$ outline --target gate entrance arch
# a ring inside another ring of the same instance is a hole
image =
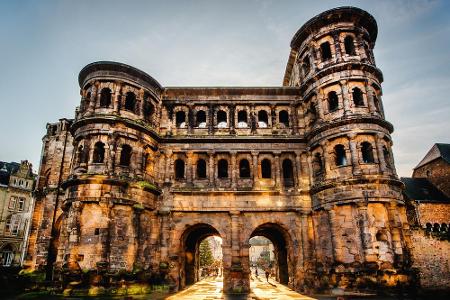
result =
[[[274,246],[275,263],[275,272],[276,280],[282,284],[288,285],[289,281],[289,266],[288,262],[290,259],[289,255],[293,253],[289,253],[289,249],[292,249],[291,245],[291,240],[289,235],[287,231],[279,225],[275,223],[266,223],[257,227],[251,234],[249,239],[258,236],[262,236],[270,240]]]
[[[212,226],[208,224],[200,223],[202,224],[197,224],[190,227],[185,231],[182,237],[182,242],[183,256],[182,254],[184,276],[181,276],[181,285],[183,288],[196,282],[200,280],[199,271],[200,267],[199,250],[199,246],[202,240],[210,236],[216,236],[221,237],[217,229]]]

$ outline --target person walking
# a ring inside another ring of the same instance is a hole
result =
[[[267,282],[268,282],[270,273],[269,269],[268,268],[265,270],[265,274]]]

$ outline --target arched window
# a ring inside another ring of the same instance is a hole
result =
[[[345,50],[346,54],[351,55],[355,55],[354,38],[350,36],[346,36],[344,40],[344,42]]]
[[[218,128],[226,128],[228,126],[227,123],[227,115],[225,111],[221,110],[220,109],[217,113],[217,124]]]
[[[178,179],[184,179],[185,177],[185,164],[183,160],[181,159],[177,159],[175,162],[175,178]]]
[[[93,159],[93,163],[103,163],[104,161],[105,148],[105,144],[99,141],[94,146]]]
[[[353,87],[352,93],[354,105],[358,107],[364,106],[363,94],[361,90],[359,88],[355,87],[354,89]]]
[[[120,160],[119,164],[122,166],[129,166],[130,164],[132,152],[132,148],[129,145],[125,144],[121,146],[123,147],[122,148],[120,156]]]
[[[85,156],[84,149],[83,145],[79,145],[78,148],[77,153],[77,157],[78,163],[85,163]]]
[[[317,113],[316,108],[314,104],[315,103],[311,103],[308,108],[307,112],[310,118],[310,124],[312,124],[316,122],[317,118]]]
[[[153,106],[148,100],[144,100],[143,112],[144,118],[147,121],[151,119],[151,115],[152,115],[154,111],[154,107]]]
[[[260,110],[258,113],[258,126],[261,128],[267,128],[268,126],[268,115],[266,111],[264,110]]]
[[[328,108],[330,112],[334,111],[334,110],[338,109],[339,102],[338,99],[337,93],[334,91],[332,91],[328,93]]]
[[[261,174],[262,178],[271,178],[271,163],[269,159],[263,159],[261,162]]]
[[[250,176],[250,165],[248,160],[246,159],[242,159],[239,164],[239,176],[242,178],[249,178]]]
[[[303,76],[306,76],[310,71],[310,61],[309,56],[305,56],[304,60],[303,61],[302,68],[303,72]]]
[[[329,42],[325,42],[320,45],[322,60],[324,62],[332,58],[331,48]]]
[[[363,142],[361,145],[362,158],[364,163],[374,163],[373,147],[372,146],[369,142]]]
[[[391,154],[389,150],[386,146],[383,146],[383,156],[387,166],[390,168],[392,167],[392,159]]]
[[[380,103],[378,97],[374,95],[373,98],[374,105],[377,112],[381,112],[381,110]]]
[[[279,112],[279,123],[285,127],[289,127],[289,113],[285,110],[283,110]]]
[[[2,266],[3,266],[7,267],[12,265],[13,263],[14,258],[14,254],[12,246],[9,244],[5,246],[4,246],[1,251],[1,258]]]
[[[218,163],[218,178],[228,178],[228,163],[226,159],[220,159]]]
[[[186,115],[184,111],[180,111],[176,112],[176,127],[179,128],[185,128],[186,126]]]
[[[334,147],[335,157],[335,162],[336,166],[343,166],[347,165],[347,161],[345,149],[343,145],[339,144]]]
[[[320,153],[316,153],[314,156],[313,163],[313,171],[315,175],[317,175],[323,172],[323,167],[322,158]]]
[[[197,178],[200,179],[205,179],[207,176],[207,172],[206,174],[207,167],[206,162],[204,159],[200,159],[197,161],[196,170]]]
[[[433,227],[431,223],[426,223],[426,230],[427,232],[431,232],[433,228]]]
[[[433,232],[440,232],[440,224],[436,223],[434,223],[433,228]]]
[[[242,110],[238,112],[238,128],[247,128],[248,126],[248,121],[247,112],[244,110]]]
[[[111,90],[108,88],[104,88],[101,90],[100,101],[100,107],[109,107],[111,104]]]
[[[441,226],[441,231],[444,232],[448,232],[448,227],[446,223],[442,223]]]
[[[282,170],[284,182],[284,186],[286,187],[290,187],[294,185],[293,177],[293,165],[291,160],[289,159],[284,159],[282,163]]]
[[[127,92],[126,94],[125,103],[125,107],[124,107],[126,110],[133,111],[134,113],[135,109],[136,101],[136,97],[134,93],[130,92]]]
[[[196,127],[202,128],[206,128],[206,115],[205,111],[201,110],[198,110],[196,114]]]

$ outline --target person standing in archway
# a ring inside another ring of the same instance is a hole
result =
[[[268,268],[266,268],[265,273],[266,278],[267,282],[268,282],[270,274],[270,272]]]

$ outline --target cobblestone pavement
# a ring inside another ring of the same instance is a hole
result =
[[[248,295],[224,295],[222,291],[223,282],[221,277],[211,278],[205,279],[200,281],[188,288],[167,298],[169,300],[212,300],[216,299],[239,300],[287,300],[295,299],[310,300],[315,299],[310,297],[300,294],[277,282],[270,279],[268,284],[262,277],[252,279],[251,286],[252,292]]]

